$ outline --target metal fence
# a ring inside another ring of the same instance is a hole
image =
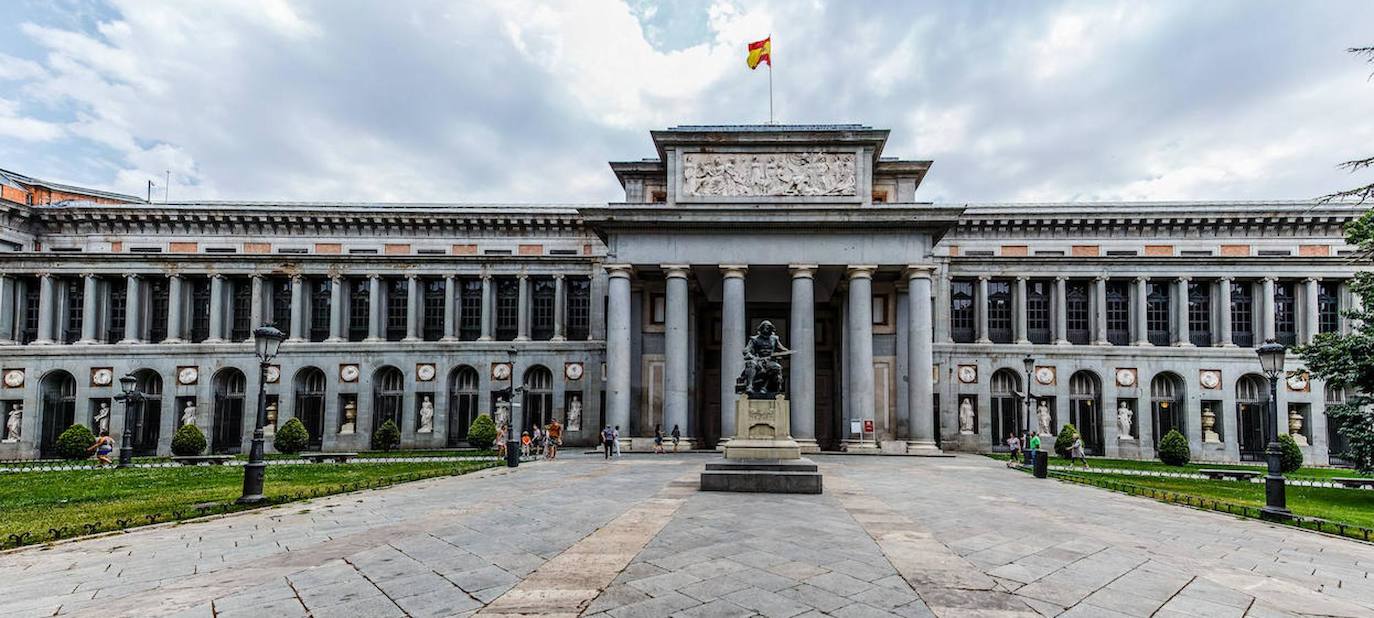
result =
[[[98,466],[94,460],[45,460],[0,460],[0,475],[11,473],[95,470],[113,470],[114,466]],[[351,464],[446,462],[504,460],[493,455],[485,456],[412,456],[399,455],[378,457],[371,456],[355,457],[346,463]],[[132,464],[132,468],[176,468],[193,466],[176,462],[169,457],[144,457],[135,459]],[[312,464],[316,462],[299,458],[274,458],[265,460],[268,465],[299,465]],[[237,458],[217,464],[227,466],[244,466],[247,462],[247,458]],[[534,458],[521,457],[523,462]],[[206,463],[201,465],[215,465]]]

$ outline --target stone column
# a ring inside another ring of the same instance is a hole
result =
[[[224,341],[224,277],[220,274],[213,274],[210,278],[211,289],[210,294],[209,321],[209,332],[206,343],[220,343]]]
[[[912,434],[907,450],[918,452],[939,453],[934,428],[933,389],[933,344],[931,290],[933,267],[913,264],[907,271],[909,301],[908,318],[908,365],[909,369],[908,404]]]
[[[126,306],[124,336],[118,343],[123,344],[132,344],[142,342],[142,298],[140,282],[138,274],[127,274],[126,279]]]
[[[253,342],[253,331],[264,324],[263,313],[264,279],[259,275],[254,275],[251,280],[250,297],[250,318],[249,331],[246,342]]]
[[[297,342],[304,341],[305,304],[304,281],[301,275],[297,274],[291,276],[290,283],[291,288],[289,337],[288,341]]]
[[[873,417],[875,392],[873,368],[872,305],[871,283],[876,266],[866,265],[850,265],[847,274],[849,284],[847,312],[849,316],[847,337],[850,354],[849,362],[848,397],[851,420],[861,420]],[[849,428],[844,426],[846,436]],[[876,442],[868,445],[876,447]]]
[[[91,344],[96,343],[96,328],[99,321],[97,317],[98,285],[99,281],[95,274],[83,274],[83,284],[82,323],[81,334],[78,344]]]
[[[950,312],[951,312],[952,277],[947,274],[939,278],[935,305],[933,309],[934,321],[934,333],[937,340],[946,343],[953,343]]]
[[[1355,321],[1345,315],[1345,311],[1355,309],[1356,299],[1351,291],[1350,280],[1346,279],[1341,281],[1338,287],[1338,296],[1339,308],[1341,312],[1339,319],[1339,332],[1344,335],[1350,334],[1355,326]]]
[[[1028,313],[1027,309],[1028,299],[1028,276],[1017,276],[1016,281],[1014,307],[1015,314],[1014,325],[1015,330],[1014,339],[1017,344],[1030,344],[1028,337]]]
[[[690,435],[688,424],[688,381],[690,357],[688,346],[688,277],[691,266],[681,265],[664,265],[666,284],[665,304],[666,308],[664,337],[665,377],[663,408],[663,431],[670,434],[674,424],[679,427],[690,450],[693,440],[685,436]]]
[[[1175,331],[1174,346],[1179,347],[1193,347],[1190,337],[1189,310],[1189,299],[1188,288],[1191,278],[1187,276],[1179,276],[1176,281],[1173,295],[1174,299],[1173,306],[1175,314]]]
[[[975,306],[977,317],[977,343],[987,344],[991,342],[989,335],[989,322],[988,318],[989,300],[989,293],[988,289],[990,277],[986,275],[979,275],[976,290]]]
[[[1310,277],[1304,280],[1305,300],[1303,314],[1303,331],[1300,343],[1311,344],[1319,330],[1319,289],[1320,277]]]
[[[417,341],[421,340],[420,334],[422,289],[417,275],[411,273],[407,278],[407,321],[405,341]]]
[[[1135,291],[1133,301],[1135,309],[1135,340],[1133,345],[1140,346],[1148,346],[1153,345],[1149,342],[1148,335],[1147,302],[1149,277],[1139,275],[1135,280]]]
[[[517,332],[516,341],[527,341],[530,339],[529,334],[530,283],[526,274],[523,273],[518,276]]]
[[[734,381],[743,371],[743,351],[747,334],[747,326],[745,318],[745,275],[748,267],[740,265],[722,265],[722,343],[721,347],[720,400],[721,423],[720,434],[722,443],[734,435],[736,422]]]
[[[8,345],[16,343],[15,327],[15,318],[18,301],[16,290],[17,280],[13,277],[0,272],[0,345]]]
[[[555,287],[554,316],[552,341],[566,341],[565,331],[566,297],[567,294],[565,276],[557,273],[554,277]]]
[[[442,341],[453,341],[457,340],[456,332],[457,328],[457,301],[458,289],[457,280],[454,275],[446,275],[445,281],[444,321]]]
[[[1218,328],[1217,345],[1221,347],[1234,347],[1231,308],[1231,289],[1233,282],[1233,277],[1224,277],[1219,280],[1217,316]]]
[[[1093,345],[1110,345],[1107,334],[1107,313],[1106,292],[1108,277],[1099,275],[1094,279],[1093,290],[1094,333],[1093,340]]]
[[[328,342],[338,342],[346,340],[344,313],[345,300],[344,281],[341,275],[335,274],[330,276],[330,324]]]
[[[628,435],[631,403],[631,369],[630,365],[631,325],[631,302],[630,279],[632,268],[628,265],[607,265],[608,277],[608,305],[606,351],[607,367],[606,424],[619,427]]]
[[[1262,317],[1261,342],[1266,342],[1276,338],[1275,323],[1275,300],[1274,296],[1276,277],[1265,277],[1262,281],[1262,298],[1261,311]]]
[[[384,334],[383,330],[384,318],[382,309],[383,289],[381,276],[377,274],[370,274],[369,279],[369,332],[366,341],[384,341]]]
[[[817,265],[790,265],[792,282],[788,342],[793,352],[790,358],[788,384],[790,403],[790,423],[792,436],[799,444],[804,452],[815,452],[819,450],[815,437],[815,352],[814,277]],[[722,387],[728,382],[733,385],[733,376],[722,375]]]
[[[494,339],[494,325],[493,314],[494,308],[493,299],[494,293],[492,280],[490,275],[484,273],[481,277],[481,315],[480,319],[481,329],[481,334],[478,341],[490,341]]]
[[[183,326],[182,311],[184,302],[183,297],[183,280],[180,275],[174,274],[169,277],[168,325],[167,330],[167,336],[163,343],[181,343]]]
[[[49,273],[42,273],[40,277],[39,311],[37,327],[38,331],[35,340],[30,343],[34,345],[50,345],[54,343],[54,317],[56,304],[55,283],[53,275]]]
[[[1055,281],[1055,299],[1054,303],[1055,327],[1055,337],[1054,344],[1059,345],[1069,345],[1070,343],[1067,338],[1067,276],[1056,276]]]

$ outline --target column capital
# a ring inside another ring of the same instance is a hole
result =
[[[1150,279],[1150,277],[1145,275],[1138,275],[1133,279],[1137,283],[1147,283]]]
[[[182,279],[183,275],[180,273],[171,273],[166,276],[170,280],[177,280]]]
[[[254,273],[256,274],[251,274],[251,280],[256,281],[260,281],[263,279],[263,275]]]
[[[691,265],[666,265],[659,265],[667,278],[680,278],[687,279],[691,270]]]
[[[408,281],[413,281],[418,279],[419,275],[415,273],[407,273],[405,276]]]
[[[846,275],[848,280],[861,279],[871,279],[878,266],[875,265],[848,265]]]
[[[1067,275],[1057,275],[1053,278],[1058,282],[1067,282],[1069,278]]]
[[[789,264],[788,269],[793,279],[802,278],[814,278],[818,265],[810,264]]]
[[[336,284],[340,282],[344,278],[342,274],[338,273],[331,273],[329,276],[330,281]]]
[[[555,273],[551,276],[554,280],[559,281],[564,280],[567,276],[563,273]],[[450,275],[449,277],[451,278],[454,276]]]
[[[209,276],[210,279],[215,280],[222,280],[226,277],[221,273],[211,273]]]
[[[1220,277],[1219,276],[1218,281],[1225,282],[1229,283],[1234,282],[1235,278],[1233,275],[1224,275]]]
[[[480,273],[479,278],[484,282],[490,281],[494,276],[489,272],[484,271]]]
[[[139,279],[141,275],[137,273],[126,273],[125,276],[126,279],[133,280]]]
[[[991,279],[991,275],[987,274],[980,274],[976,276],[979,281],[990,281]]]
[[[935,270],[935,266],[927,264],[912,264],[906,266],[904,272],[904,278],[909,279],[931,279]]]
[[[1304,282],[1309,283],[1318,283],[1322,281],[1322,277],[1318,276],[1309,276],[1304,279]]]
[[[1093,280],[1100,282],[1104,282],[1109,281],[1110,277],[1106,275],[1096,275]]]
[[[748,265],[719,265],[718,267],[724,278],[741,278],[745,277],[748,269]]]
[[[1019,282],[1027,282],[1031,278],[1027,275],[1018,275],[1014,278]]]
[[[83,272],[82,274],[81,272],[81,277],[85,279],[94,278],[98,276],[94,273],[90,272]]]
[[[1186,283],[1192,280],[1192,275],[1181,275],[1176,278],[1178,282]]]
[[[628,264],[607,264],[602,267],[607,271],[608,276],[612,278],[621,278],[630,279],[633,273],[633,266]]]
[[[303,275],[300,273],[294,273],[290,275],[290,279],[293,284],[303,281]]]
[[[378,273],[370,273],[366,275],[369,280],[380,280],[382,276]]]
[[[1273,283],[1278,281],[1278,277],[1271,275],[1267,275],[1263,277],[1262,276],[1261,281],[1266,282]]]

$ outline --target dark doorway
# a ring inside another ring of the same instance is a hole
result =
[[[44,376],[41,383],[42,405],[42,417],[40,441],[40,456],[46,458],[56,456],[55,449],[58,436],[75,423],[76,389],[76,381],[70,373],[58,369]]]

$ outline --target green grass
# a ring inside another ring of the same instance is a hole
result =
[[[1194,473],[1201,469],[1221,469],[1244,470],[1264,472],[1266,467],[1261,464],[1235,464],[1195,462],[1182,466],[1170,466],[1158,461],[1089,457],[1089,465],[1093,468],[1111,468],[1133,470]],[[1358,471],[1346,468],[1304,467],[1286,477],[1300,479],[1324,480],[1337,477],[1359,477]],[[1069,459],[1051,455],[1049,465],[1070,465]],[[992,458],[1005,461],[1009,456],[1003,453],[988,454]],[[1081,469],[1081,462],[1077,467]]]
[[[1315,487],[1304,487],[1288,485],[1286,489],[1287,507],[1297,515],[1322,518],[1339,523],[1374,528],[1374,491]],[[1261,507],[1265,505],[1265,486],[1259,483],[1104,474],[1095,474],[1090,477],[1112,480],[1127,484],[1164,490],[1246,506]]]
[[[129,520],[131,526],[148,524],[145,515],[158,514],[160,522],[175,518],[173,512],[180,509],[183,518],[196,515],[195,504],[232,502],[242,491],[243,468],[238,466],[201,466],[194,467],[85,471],[28,472],[0,475],[0,547],[13,546],[10,534],[30,533],[29,542],[52,539],[49,529],[68,527],[65,537],[82,533],[83,524],[101,522],[100,530],[118,529],[117,519]],[[295,465],[273,466],[267,468],[265,494],[270,498],[291,497],[314,490],[322,494],[341,492],[343,484],[398,482],[408,480],[407,475],[436,476],[465,473],[500,464],[495,459],[486,461],[389,463],[362,465]]]

